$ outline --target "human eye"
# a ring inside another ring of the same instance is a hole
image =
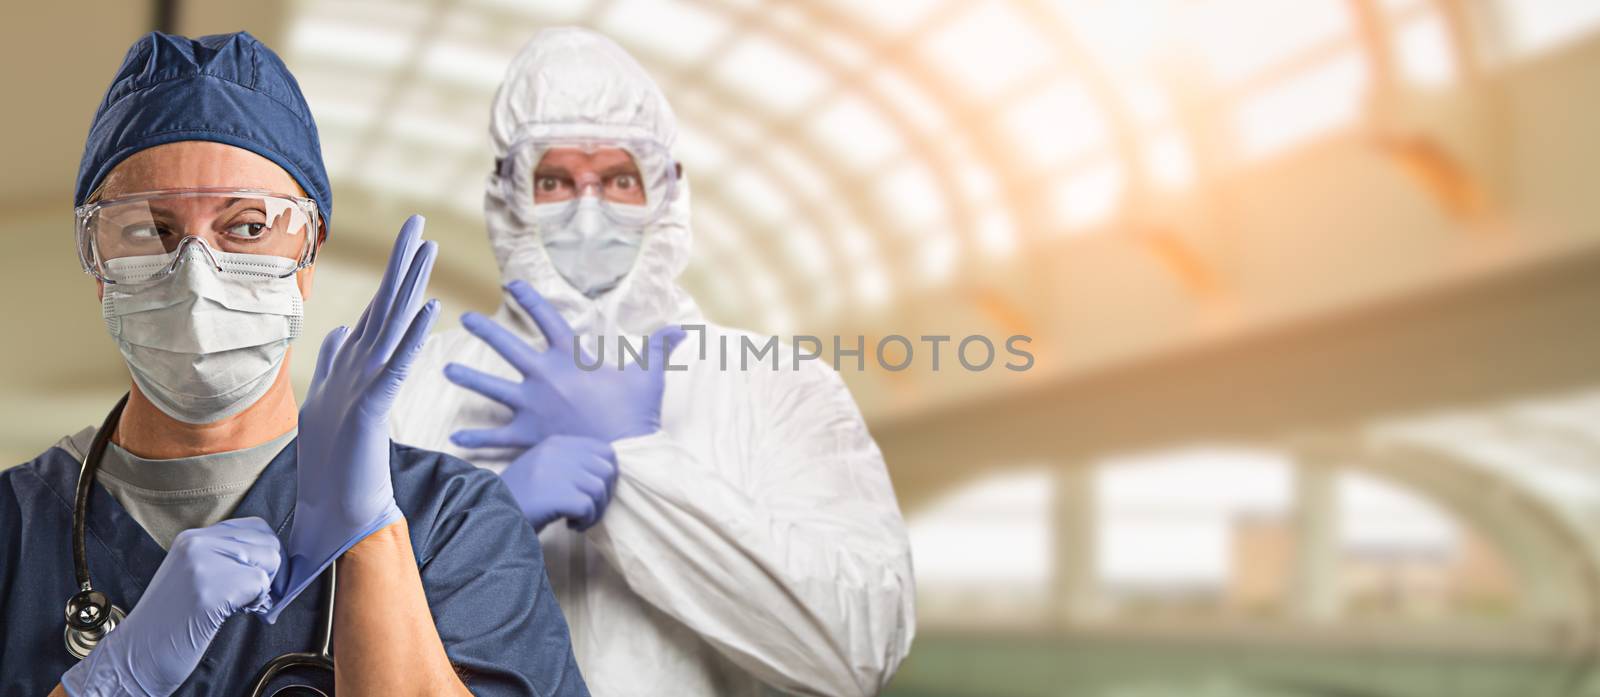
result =
[[[147,222],[132,224],[121,227],[121,233],[124,239],[137,242],[157,239],[163,234],[164,230],[156,224]]]
[[[222,229],[223,234],[232,239],[242,241],[251,242],[261,239],[269,230],[265,213],[256,209],[237,210]]]
[[[534,175],[534,187],[533,196],[536,202],[558,202],[568,200],[575,196],[576,187],[573,179],[566,171],[548,170],[543,172],[536,171]]]
[[[607,175],[605,182],[608,199],[612,201],[633,204],[644,204],[644,194],[639,174],[630,168]]]
[[[260,238],[266,232],[266,226],[261,223],[239,223],[226,228],[224,231],[228,236],[238,239],[247,240],[255,240]]]
[[[538,192],[543,193],[558,193],[571,188],[570,180],[566,177],[561,175],[547,174],[537,175],[535,184]]]

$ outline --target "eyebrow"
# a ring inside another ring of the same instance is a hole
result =
[[[623,173],[631,174],[638,176],[639,172],[638,168],[630,161],[628,162],[622,162],[614,164],[603,169],[600,173],[602,177],[608,177]]]
[[[225,211],[239,204],[247,202],[247,199],[239,197],[229,197],[213,208],[213,213]],[[158,214],[170,216],[174,214],[172,210],[163,206],[155,206],[153,205],[148,208],[152,214]]]

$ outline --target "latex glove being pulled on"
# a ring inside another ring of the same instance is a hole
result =
[[[190,676],[225,621],[240,612],[263,613],[270,605],[269,590],[282,562],[280,542],[266,522],[252,516],[180,532],[134,609],[85,658],[62,675],[61,684],[71,697],[168,697]]]

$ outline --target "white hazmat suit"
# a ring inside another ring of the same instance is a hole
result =
[[[910,647],[914,633],[914,588],[908,540],[882,457],[842,379],[822,362],[804,360],[796,370],[786,345],[775,371],[766,360],[741,371],[736,355],[719,368],[718,344],[739,347],[743,332],[708,325],[704,332],[690,331],[670,359],[688,370],[666,372],[660,432],[613,442],[620,473],[613,500],[600,523],[583,533],[551,524],[540,535],[554,592],[569,622],[576,658],[593,693],[601,697],[648,695],[758,695],[772,688],[803,695],[872,695],[884,688]],[[615,43],[585,30],[542,31],[516,56],[494,101],[490,130],[501,158],[527,124],[557,124],[592,131],[595,138],[647,136],[670,148],[677,129],[669,104],[643,69]],[[591,300],[572,288],[552,266],[534,228],[509,213],[505,183],[494,173],[487,182],[485,209],[490,240],[505,281],[524,279],[546,298],[585,340],[624,334],[635,340],[668,323],[706,324],[694,301],[676,283],[690,253],[689,187],[681,181],[665,215],[646,228],[637,261],[616,288]],[[395,440],[450,453],[500,472],[519,452],[459,449],[448,438],[456,430],[499,426],[511,418],[509,408],[448,382],[441,371],[451,361],[514,380],[518,374],[489,346],[460,328],[434,336],[416,362],[391,415]],[[509,296],[494,318],[533,345],[544,347],[543,335]]]

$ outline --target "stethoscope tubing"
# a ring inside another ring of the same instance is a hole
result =
[[[250,697],[263,697],[266,693],[267,683],[276,676],[285,671],[298,668],[314,668],[334,672],[334,664],[331,656],[332,642],[332,622],[337,586],[337,561],[324,571],[324,593],[319,604],[317,633],[318,649],[314,652],[299,652],[280,655],[261,667],[252,682]]]
[[[81,594],[93,591],[87,560],[86,539],[86,518],[95,476],[129,398],[126,392],[107,415],[80,464],[80,471],[75,491],[72,526],[72,545],[74,573]],[[317,650],[313,652],[299,652],[280,655],[261,667],[252,682],[251,697],[263,697],[269,681],[284,671],[299,668],[313,668],[333,672],[332,645],[333,611],[337,588],[336,562],[323,571],[325,592],[320,600],[318,622],[316,630]],[[113,604],[107,604],[108,612],[121,613]],[[320,690],[306,688],[321,694]]]
[[[92,486],[104,454],[129,398],[129,393],[125,393],[110,411],[93,439],[88,452],[82,461],[75,491],[72,527],[72,547],[75,578],[81,590],[92,590],[87,561],[86,542],[86,520]]]

